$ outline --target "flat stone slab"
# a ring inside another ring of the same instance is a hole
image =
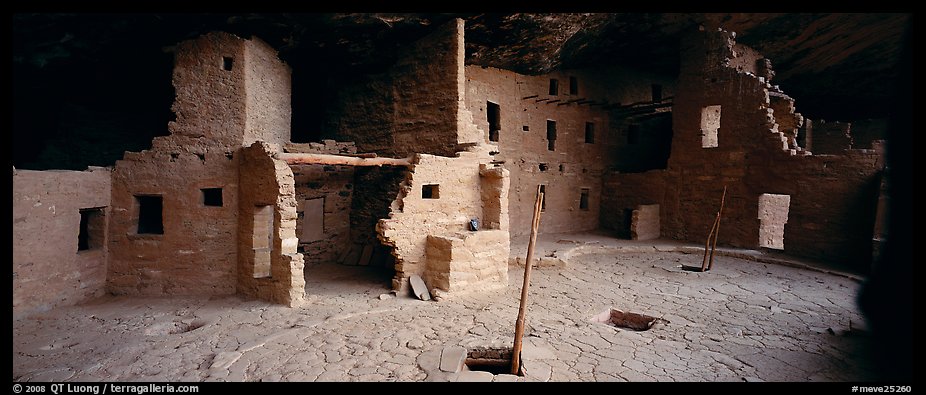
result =
[[[426,285],[420,276],[414,274],[410,276],[409,281],[413,291],[414,295],[418,298],[426,301],[431,300],[431,296]]]
[[[446,372],[457,373],[461,371],[467,353],[465,348],[458,346],[447,346],[442,350],[440,364],[440,370]]]
[[[216,355],[211,366],[211,369],[227,369],[243,355],[241,352],[235,351],[230,352],[222,352]]]
[[[495,377],[494,375],[488,372],[480,371],[462,371],[457,377],[456,381],[461,382],[492,382]]]

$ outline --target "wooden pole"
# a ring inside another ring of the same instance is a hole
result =
[[[719,217],[715,217],[715,221],[713,223],[706,240],[705,245],[704,255],[702,261],[701,272],[708,270],[707,267],[711,239],[714,234],[715,230],[718,225],[717,221]]]
[[[528,291],[532,266],[532,260],[540,219],[542,204],[545,195],[540,191],[540,187],[538,185],[531,230],[525,265],[524,278],[522,286],[519,311],[516,323],[514,344],[513,348],[512,357],[511,374],[517,375],[520,369],[520,355],[526,314]]]
[[[298,153],[280,153],[275,155],[275,159],[282,160],[291,165],[298,164],[316,164],[339,165],[362,166],[410,166],[411,162],[410,158],[396,158],[374,157],[370,158],[347,156],[324,154]]]
[[[716,248],[717,241],[719,232],[720,221],[724,204],[727,187],[725,184],[724,188],[721,201],[720,208],[717,214],[716,223],[716,230],[714,234],[714,240],[711,249],[710,257],[707,269],[709,271],[712,267],[714,252]]]

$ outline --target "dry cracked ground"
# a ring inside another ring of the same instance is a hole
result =
[[[425,302],[405,297],[388,297],[389,274],[367,268],[320,265],[305,270],[311,303],[295,310],[236,297],[199,298],[151,298],[106,297],[89,304],[53,310],[13,322],[13,380],[18,381],[213,381],[413,381],[457,379],[452,374],[430,375],[419,366],[424,355],[449,346],[511,345],[524,268],[510,265],[507,289],[451,297],[438,302]],[[715,259],[714,269],[706,273],[686,272],[679,265],[700,265],[701,255],[670,252],[624,253],[601,251],[571,257],[566,268],[540,268],[533,270],[526,340],[544,347],[530,362],[530,373],[519,380],[586,381],[856,381],[874,378],[866,356],[867,336],[859,328],[863,320],[854,303],[860,283],[842,276],[722,256]],[[610,308],[647,314],[669,321],[646,331],[621,330],[589,319]]]

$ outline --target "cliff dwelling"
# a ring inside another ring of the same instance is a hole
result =
[[[47,14],[13,15],[13,382],[394,381],[912,381],[912,282],[910,214],[911,80],[907,14]]]

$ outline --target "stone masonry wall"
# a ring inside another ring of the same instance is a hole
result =
[[[462,105],[462,82],[464,45],[464,20],[455,19],[438,28],[435,32],[416,42],[402,54],[391,70],[394,102],[394,151],[399,156],[407,156],[413,153],[423,153],[446,156],[453,156],[457,150],[459,109]]]
[[[397,196],[400,184],[405,178],[406,169],[397,167],[364,167],[317,165],[291,165],[295,178],[298,207],[297,234],[300,240],[299,246],[307,264],[334,262],[347,265],[393,266],[394,262],[390,247],[380,243],[375,226],[380,219],[388,217],[390,206]],[[286,152],[332,154],[355,154],[357,150],[353,142],[336,142],[332,140],[324,140],[320,143],[286,144]],[[321,206],[315,199],[324,199]],[[318,209],[323,210],[323,215],[319,216]]]
[[[659,204],[663,202],[666,188],[665,181],[666,172],[662,170],[654,170],[643,173],[620,173],[608,172],[603,178],[602,207],[607,208],[601,211],[601,228],[612,231],[619,236],[627,239],[631,239],[632,210],[641,205]],[[660,209],[661,222],[666,222],[664,218]]]
[[[290,141],[291,133],[291,72],[289,67],[277,57],[277,51],[258,38],[253,38],[244,42],[246,71],[244,77],[246,97],[246,115],[245,134],[243,142],[243,146],[249,146],[255,141],[261,140],[269,143],[282,145]]]
[[[480,224],[486,223],[482,190],[484,176],[480,174],[480,165],[490,161],[486,150],[479,152],[461,152],[456,159],[430,155],[419,155],[413,169],[404,183],[389,218],[381,220],[378,226],[383,242],[394,247],[396,275],[393,281],[393,289],[407,290],[407,278],[412,274],[422,275],[430,287],[451,291],[491,288],[507,282],[508,242],[508,229],[489,229],[472,232],[469,228],[470,219],[477,219]],[[458,263],[463,267],[451,267],[447,259],[454,254],[471,257]],[[507,201],[507,189],[498,192],[496,201]]]
[[[112,179],[112,212],[109,229],[109,267],[107,275],[107,290],[117,294],[163,295],[201,295],[230,294],[236,291],[238,258],[239,151],[248,139],[264,139],[276,145],[289,140],[289,71],[287,67],[274,58],[276,52],[260,40],[245,40],[226,33],[211,33],[183,43],[176,46],[173,84],[177,95],[172,108],[177,118],[167,126],[172,135],[154,138],[150,151],[127,152],[122,160],[116,163]],[[159,196],[162,200],[162,233],[139,233],[140,200],[136,196]],[[220,205],[206,205],[202,188],[222,188]]]
[[[348,248],[341,252],[339,262],[349,265],[366,265],[388,267],[393,267],[395,262],[391,246],[385,245],[380,241],[377,229],[377,224],[381,219],[388,218],[392,204],[399,194],[401,185],[407,176],[408,169],[401,167],[385,166],[381,167],[360,167],[354,170],[354,190],[350,214],[350,243]]]
[[[194,139],[187,144],[178,143],[169,150],[157,143],[153,150],[139,153],[126,152],[123,160],[117,161],[113,172],[112,209],[109,231],[110,261],[107,282],[109,291],[118,294],[163,295],[192,295],[231,294],[235,292],[234,268],[236,263],[238,186],[237,155],[228,156],[223,152],[201,145],[192,145],[204,139]],[[163,234],[139,234],[140,201],[135,196],[160,196],[162,200]],[[203,198],[203,188],[222,188],[222,206],[205,206]]]
[[[299,238],[299,249],[304,255],[306,264],[314,264],[337,261],[342,252],[350,248],[350,209],[352,202],[352,192],[354,180],[354,168],[350,166],[310,165],[291,165],[295,178],[297,209],[298,215],[296,233]],[[324,230],[320,234],[307,228]]]
[[[648,240],[660,238],[660,225],[659,204],[652,204],[650,205],[640,205],[632,211],[631,228],[631,240]]]
[[[443,129],[428,131],[435,136],[447,136],[452,145],[433,144],[429,142],[408,149],[425,146],[451,148],[440,152],[449,156],[439,156],[426,153],[417,154],[390,208],[389,218],[380,220],[376,228],[382,243],[393,248],[396,274],[393,280],[393,289],[406,292],[411,274],[419,274],[439,297],[443,291],[457,293],[506,286],[509,247],[508,192],[508,171],[491,164],[493,147],[480,138],[486,134],[474,122],[474,117],[467,105],[464,62],[463,23],[459,18],[413,46],[423,52],[436,49],[438,59],[420,57],[422,64],[406,66],[427,70],[432,74],[420,76],[428,87],[430,79],[448,80],[435,85],[445,92],[414,90],[404,99],[406,103],[427,103],[433,99],[430,95],[441,94],[454,101],[452,108],[435,105],[417,106],[415,117]],[[477,232],[470,229],[470,221],[475,219],[481,226]],[[454,119],[450,125],[428,121],[437,119]],[[442,66],[438,68],[427,66],[430,61]]]
[[[297,220],[296,233],[299,240],[299,250],[304,256],[305,264],[317,264],[325,262],[340,262],[340,258],[350,249],[350,241],[351,229],[350,222],[352,199],[355,184],[354,179],[355,168],[351,166],[311,165],[291,165],[295,181],[297,208]],[[330,154],[352,154],[357,152],[354,143],[325,140],[320,143],[296,144],[290,143],[285,146],[287,152]]]
[[[720,30],[694,34],[682,44],[682,62],[677,95],[673,109],[673,143],[667,171],[663,173],[642,173],[655,183],[666,185],[660,206],[662,234],[666,237],[697,242],[706,237],[719,205],[724,184],[728,186],[719,239],[720,244],[749,248],[759,248],[758,199],[762,193],[790,195],[790,209],[784,235],[785,251],[792,254],[835,261],[848,265],[863,264],[870,256],[870,243],[880,169],[883,165],[883,156],[874,150],[846,151],[842,156],[813,155],[790,144],[789,137],[780,131],[769,97],[770,83],[746,70],[737,70],[732,34]],[[706,106],[721,106],[717,147],[702,148],[701,112]],[[630,196],[617,196],[606,201],[616,204],[609,211],[619,211],[639,201],[653,199],[644,192],[630,192]],[[644,182],[639,175],[616,174],[606,175],[605,185],[639,185]],[[814,125],[814,150],[818,151],[817,143],[818,127]]]
[[[107,251],[106,226],[110,213],[111,169],[91,167],[88,171],[45,171],[13,170],[13,242],[12,246],[13,298],[13,317],[16,318],[60,306],[73,305],[104,294],[105,288]],[[78,250],[78,237],[80,230],[82,209],[100,209],[92,213],[98,217],[88,220],[88,250]]]
[[[290,167],[283,161],[273,159],[272,155],[276,153],[270,144],[257,142],[241,151],[240,182],[241,186],[238,210],[239,221],[237,250],[240,258],[237,268],[237,283],[239,292],[248,295],[293,307],[302,304],[305,299],[304,259],[297,251],[299,241],[296,235],[297,206],[295,180]],[[257,249],[258,238],[268,236],[255,232],[256,210],[258,206],[271,206],[273,214],[269,250],[269,273],[259,269],[262,263],[257,259],[262,256]]]
[[[328,123],[334,127],[339,139],[355,141],[360,152],[375,152],[384,156],[406,157],[418,152],[451,157],[457,151],[459,139],[457,131],[462,95],[459,88],[463,66],[459,60],[463,53],[463,20],[456,19],[438,28],[429,35],[404,49],[396,63],[387,73],[364,77],[346,86],[338,92],[339,99]]]

